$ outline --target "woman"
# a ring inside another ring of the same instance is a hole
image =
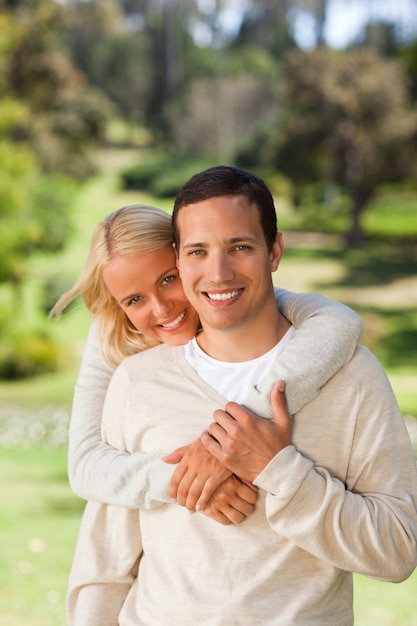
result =
[[[69,434],[69,479],[74,492],[83,498],[130,508],[151,507],[174,500],[168,495],[168,485],[174,473],[175,494],[179,503],[194,511],[196,504],[210,514],[206,506],[216,486],[206,480],[214,468],[207,469],[208,456],[203,449],[187,451],[189,463],[180,463],[178,468],[162,461],[169,450],[155,456],[138,452],[130,455],[116,450],[101,442],[101,417],[105,394],[113,370],[125,357],[163,342],[179,346],[192,338],[198,329],[198,318],[183,294],[172,245],[171,220],[166,213],[153,207],[131,204],[108,215],[96,228],[85,267],[72,289],[63,295],[52,310],[51,315],[59,316],[65,308],[77,295],[82,294],[86,305],[94,318],[89,334],[75,391]],[[279,309],[295,326],[294,338],[279,358],[265,383],[259,406],[262,415],[262,401],[267,402],[269,395],[266,391],[275,379],[285,379],[289,410],[292,414],[317,395],[320,388],[352,355],[362,331],[362,322],[356,314],[346,307],[315,295],[296,295],[277,288],[276,297]],[[236,509],[218,507],[211,515],[223,523],[242,521],[253,499],[250,492],[235,497]],[[170,463],[180,460],[183,451],[169,457]],[[218,485],[224,479],[218,466]],[[189,495],[191,485],[194,493]],[[193,446],[202,446],[196,441]]]

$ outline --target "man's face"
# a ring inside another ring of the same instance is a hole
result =
[[[258,209],[241,196],[221,196],[183,207],[178,214],[180,241],[178,252],[178,265],[185,293],[190,302],[196,309],[205,330],[214,329],[224,331],[244,330],[262,331],[262,324],[267,323],[265,303],[274,298],[271,273],[277,269],[282,252],[282,240],[278,235],[272,251],[268,251],[261,225]]]

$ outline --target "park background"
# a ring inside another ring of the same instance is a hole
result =
[[[352,306],[365,320],[363,343],[372,349],[385,366],[416,448],[417,434],[417,0],[358,0],[128,0],[0,1],[0,408],[0,621],[3,626],[63,626],[66,582],[84,503],[69,489],[66,471],[66,442],[71,400],[90,318],[79,301],[58,321],[48,319],[48,310],[81,271],[95,224],[116,207],[139,202],[154,204],[170,212],[176,190],[194,172],[214,164],[227,163],[245,167],[263,176],[273,191],[286,246],[284,260],[274,279],[277,285],[296,291],[319,292]],[[417,572],[399,586],[355,576],[355,611],[357,626],[417,626],[417,577]]]

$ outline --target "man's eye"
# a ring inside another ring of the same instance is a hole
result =
[[[198,250],[193,250],[189,252],[189,255],[192,256],[200,256],[204,254],[204,251],[202,250],[196,249]]]
[[[249,246],[244,244],[242,244],[235,246],[234,250],[240,251],[249,250],[250,248]]]

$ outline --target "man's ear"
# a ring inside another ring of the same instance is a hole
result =
[[[274,243],[270,254],[271,268],[271,272],[275,272],[277,270],[284,251],[284,241],[282,232],[277,232],[276,238]]]
[[[173,248],[175,253],[176,259],[176,265],[178,269],[179,260],[178,249],[175,243],[173,241],[172,246]]]

